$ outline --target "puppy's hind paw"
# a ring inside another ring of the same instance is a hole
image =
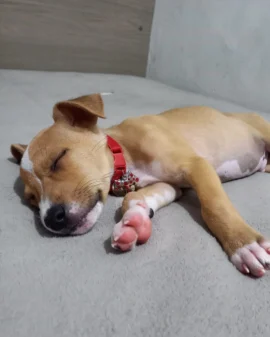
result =
[[[231,258],[231,261],[236,267],[239,271],[245,274],[249,274],[256,277],[261,277],[265,274],[265,270],[270,268],[270,241],[264,241],[259,243],[255,242],[252,243],[239,248]]]

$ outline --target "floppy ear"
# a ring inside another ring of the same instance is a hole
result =
[[[106,118],[104,114],[104,106],[102,98],[100,94],[93,94],[91,95],[83,96],[73,99],[59,102],[55,104],[53,111],[53,118],[55,122],[64,122],[69,124],[72,126],[77,126],[85,128],[90,128],[94,127],[97,123],[98,117],[102,118]]]
[[[21,159],[27,147],[27,145],[19,144],[12,144],[10,148],[10,150],[13,156],[17,161],[20,165]]]

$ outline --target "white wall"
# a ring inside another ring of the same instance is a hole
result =
[[[148,61],[147,77],[184,89],[231,100],[251,108],[270,111],[270,1],[266,0],[156,0],[156,4],[154,16]]]

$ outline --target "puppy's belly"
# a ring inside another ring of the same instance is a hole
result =
[[[224,182],[245,177],[259,171],[263,172],[267,164],[268,153],[264,152],[261,156],[257,158],[249,154],[247,154],[236,159],[228,160],[224,162],[215,169],[220,178],[222,182]]]

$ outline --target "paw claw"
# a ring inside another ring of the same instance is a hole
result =
[[[242,265],[244,273],[249,274],[250,272],[250,271],[246,265],[244,264]]]

